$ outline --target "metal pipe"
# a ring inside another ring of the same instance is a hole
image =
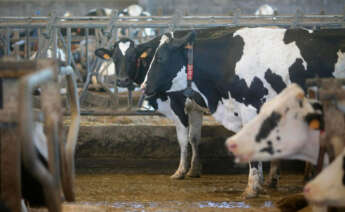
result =
[[[157,112],[145,111],[145,112],[127,111],[81,111],[80,114],[82,116],[139,116],[137,115],[144,116],[153,116],[151,115],[160,116],[165,116]],[[63,115],[68,116],[71,114],[67,112]]]
[[[67,140],[64,151],[65,155],[63,162],[62,174],[63,174],[62,180],[63,190],[67,201],[75,201],[74,183],[75,165],[74,161],[75,149],[77,142],[78,135],[79,131],[80,121],[80,110],[78,93],[76,79],[73,70],[69,65],[65,68],[61,68],[60,74],[66,75],[67,83],[67,87],[69,95],[69,101],[71,105],[70,109],[71,117],[71,122],[70,126],[68,130]]]
[[[33,105],[32,93],[35,87],[45,82],[54,78],[54,74],[52,69],[48,68],[28,75],[24,77],[20,80],[19,87],[19,101],[18,111],[19,117],[19,129],[21,137],[23,150],[22,153],[23,161],[24,165],[35,178],[37,178],[43,187],[44,194],[47,204],[49,211],[54,212],[61,212],[61,205],[60,192],[58,184],[51,174],[44,166],[38,157],[35,149],[34,148],[34,139],[33,128],[34,124]]]
[[[71,45],[71,28],[67,28],[67,55],[68,53],[67,58],[68,56],[67,64],[70,65],[71,65],[72,61]]]
[[[25,51],[26,49],[25,54],[25,58],[28,59],[30,58],[30,47],[31,49],[30,40],[30,33],[29,28],[26,28],[25,33],[26,39],[25,48],[26,46]]]
[[[29,20],[34,21],[47,20],[50,18],[47,16],[37,16],[33,17],[27,16],[2,16],[4,17],[0,17],[0,21],[18,21]],[[73,20],[108,20],[111,18],[108,16],[74,16],[72,17],[57,17],[60,21],[64,21],[67,22]],[[142,16],[136,17],[126,16],[122,16],[124,17],[120,17],[120,19],[125,20],[131,20],[135,19],[144,20],[168,20],[172,19],[172,16]],[[185,16],[181,17],[188,20],[193,19],[207,20],[212,19],[232,19],[235,17],[233,16],[215,16],[209,15],[207,16]],[[343,14],[330,14],[328,15],[305,15],[306,18],[343,18]],[[239,16],[239,18],[243,19],[258,18],[256,19],[272,17],[273,16],[264,16],[246,15],[242,15],[244,16]],[[278,15],[280,16],[275,16],[273,17],[280,18],[291,18],[295,16],[291,15]]]
[[[58,43],[57,45],[58,39],[57,30],[59,30],[55,27],[53,27],[52,31],[53,29],[53,59],[57,59],[57,53]]]
[[[11,54],[10,44],[11,42],[10,35],[10,31],[7,27],[5,30],[6,36],[5,34],[6,38],[6,42],[5,55],[8,56]]]
[[[89,47],[88,49],[89,43],[89,30],[87,27],[85,30],[85,37],[86,41],[85,45],[86,51],[86,68],[88,74],[90,72],[89,61]]]

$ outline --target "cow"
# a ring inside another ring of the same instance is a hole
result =
[[[117,36],[121,38],[128,37],[132,37],[137,44],[143,37],[145,41],[146,39],[147,38],[151,38],[155,36],[156,34],[155,30],[151,28],[138,29],[132,29],[130,33],[128,29],[118,29]],[[122,20],[121,17],[130,16],[130,17],[143,16],[151,16],[151,15],[148,11],[144,11],[144,9],[140,6],[136,4],[132,4],[134,5],[131,5],[119,12],[118,17],[119,15],[120,20]],[[139,19],[132,19],[133,21],[137,21]],[[151,22],[152,19],[147,20]]]
[[[255,12],[255,15],[258,16],[266,16],[270,15],[271,16],[275,14],[276,13],[276,9],[273,9],[273,7],[267,4],[263,4],[265,5],[261,5]]]
[[[327,167],[315,178],[307,184],[304,188],[304,195],[309,202],[315,205],[322,206],[326,206],[345,207],[345,200],[344,202],[345,196],[345,150],[343,150],[342,154],[338,155],[338,157]]]
[[[322,105],[315,101],[309,100],[305,98],[303,89],[296,84],[292,83],[279,94],[262,106],[258,115],[248,123],[235,135],[227,139],[226,144],[229,150],[234,153],[238,162],[247,162],[250,160],[259,160],[264,161],[276,159],[297,159],[307,161],[313,164],[317,163],[320,145],[319,140],[320,131],[324,128]]]
[[[247,123],[256,116],[262,106],[266,101],[271,99],[285,88],[287,84],[294,82],[305,88],[305,80],[316,76],[323,77],[344,76],[343,69],[339,68],[338,64],[344,63],[343,53],[345,49],[342,45],[342,36],[345,30],[339,29],[320,30],[269,28],[260,27],[254,28],[243,27],[222,32],[221,30],[212,33],[208,33],[210,29],[201,30],[195,33],[192,31],[182,38],[175,38],[173,34],[165,34],[166,39],[157,49],[146,78],[142,86],[148,99],[152,99],[172,93],[185,90],[187,86],[187,76],[186,69],[187,65],[186,48],[192,42],[194,50],[194,73],[192,81],[192,87],[195,93],[200,94],[214,118],[231,131],[237,132]],[[244,194],[249,197],[257,196],[261,188],[261,177],[256,177],[261,175],[260,162],[250,165],[249,184]],[[200,36],[203,32],[207,37]]]
[[[170,94],[167,96],[159,98],[155,101],[149,102],[148,107],[153,108],[164,115],[175,123],[177,133],[177,137],[180,148],[180,161],[179,166],[175,173],[170,177],[173,179],[183,179],[187,175],[191,177],[199,177],[201,172],[197,143],[199,142],[201,135],[201,125],[199,123],[202,118],[202,112],[198,111],[192,111],[189,117],[184,111],[184,106],[186,103],[186,99],[182,92],[176,92]],[[144,80],[150,64],[153,58],[156,48],[164,41],[165,37],[163,36],[159,36],[148,42],[135,46],[135,42],[127,38],[123,38],[114,44],[112,49],[101,48],[96,50],[95,54],[99,57],[106,60],[113,60],[116,66],[117,84],[123,87],[130,87],[134,85],[140,85]],[[189,141],[191,143],[193,150],[193,155],[190,169],[188,173],[188,163],[187,165],[188,153],[187,149]],[[194,119],[198,120],[196,125],[195,123]]]

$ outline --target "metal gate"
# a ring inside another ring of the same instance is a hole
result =
[[[82,103],[85,99],[86,94],[93,76],[99,79],[100,73],[100,65],[103,61],[90,52],[90,39],[95,40],[97,48],[102,47],[109,48],[118,38],[116,33],[117,29],[154,28],[159,34],[169,30],[188,29],[194,29],[216,27],[242,27],[276,26],[287,28],[304,28],[309,29],[332,28],[345,28],[345,9],[344,14],[336,15],[305,15],[298,9],[294,15],[282,16],[249,16],[241,15],[240,10],[236,10],[233,16],[183,16],[178,11],[174,16],[126,17],[118,17],[117,10],[113,10],[111,17],[91,17],[87,16],[73,17],[57,17],[54,11],[50,17],[0,17],[0,46],[2,42],[5,56],[16,56],[18,60],[22,59],[35,59],[45,57],[49,48],[52,48],[52,57],[57,59],[57,48],[61,47],[67,54],[66,65],[73,65],[80,82],[81,92],[80,99]],[[85,111],[81,114],[100,115],[139,115],[133,111],[119,112],[117,109],[119,102],[118,88],[116,84],[116,74],[114,77],[114,83],[110,84],[103,83],[99,80],[101,88],[103,88],[109,96],[113,105],[112,110],[107,112],[99,112]],[[72,55],[72,46],[73,42],[78,42],[85,39],[85,58],[86,68],[84,81],[82,78],[81,69],[77,67]],[[19,41],[22,35],[25,48],[21,49],[17,46],[11,49],[11,43]],[[73,35],[72,31],[76,29],[84,31],[83,35]],[[32,58],[32,50],[37,50],[36,55]],[[87,57],[91,53],[92,57]]]

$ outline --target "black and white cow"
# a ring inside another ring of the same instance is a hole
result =
[[[44,189],[40,182],[27,170],[22,161],[21,170],[21,176],[22,194],[22,198],[32,207],[39,207],[46,206],[46,201],[44,195]],[[35,149],[37,153],[38,157],[45,167],[48,168],[48,154],[47,139],[44,133],[43,124],[39,122],[35,122],[34,131],[34,135],[35,139],[34,141]]]
[[[186,46],[188,42],[194,42],[194,73],[192,86],[195,91],[200,94],[213,116],[228,129],[235,132],[239,131],[243,125],[247,123],[256,116],[264,102],[272,98],[285,88],[288,83],[295,82],[304,87],[305,79],[317,76],[322,77],[344,77],[344,72],[342,68],[345,63],[343,53],[345,49],[342,43],[345,30],[340,29],[320,30],[315,31],[302,29],[258,28],[237,28],[224,33],[220,32],[208,33],[209,29],[202,30],[196,33],[190,33],[183,38],[174,38],[173,34],[166,34],[165,39],[157,49],[143,86],[147,96],[153,99],[159,96],[184,90],[187,86],[187,76],[186,69],[187,61]],[[245,193],[248,197],[257,195],[260,187],[260,162],[258,166],[250,166],[249,184]],[[209,34],[208,37],[201,36],[202,33]]]
[[[237,134],[227,139],[226,144],[229,150],[233,152],[239,162],[247,162],[250,160],[255,160],[266,161],[276,159],[297,159],[307,161],[313,164],[317,163],[319,151],[319,135],[324,126],[323,121],[323,111],[320,103],[305,98],[303,89],[293,83],[286,88],[279,94],[262,106],[259,114],[242,128]]]
[[[198,145],[201,135],[201,129],[202,111],[192,111],[189,116],[184,111],[184,107],[186,103],[186,99],[182,92],[173,92],[168,95],[160,97],[155,101],[151,101],[150,105],[175,123],[176,127],[178,141],[180,146],[180,164],[178,168],[171,178],[176,179],[180,179],[184,178],[186,174],[191,177],[199,177],[201,170],[199,162]],[[125,38],[115,43],[112,49],[106,49],[102,48],[96,50],[95,54],[104,59],[112,59],[116,66],[116,72],[118,76],[118,85],[125,87],[129,87],[134,84],[139,85],[144,81],[147,72],[156,50],[159,45],[164,42],[165,36],[159,36],[148,42],[136,46],[132,40]],[[193,151],[191,166],[188,173],[188,165],[187,161],[188,157],[188,140],[191,144]],[[182,34],[186,34],[184,31]]]
[[[319,137],[320,133],[324,128],[322,105],[316,101],[310,100],[304,97],[304,90],[295,84],[291,84],[278,95],[263,105],[259,114],[235,135],[231,137],[227,140],[228,149],[233,152],[240,162],[245,162],[252,159],[256,160],[289,159],[297,159],[307,161],[316,164],[318,159],[319,151]],[[306,185],[304,191],[304,195],[313,205],[322,206],[345,206],[345,179],[344,175],[345,167],[345,150],[340,155],[313,180]]]

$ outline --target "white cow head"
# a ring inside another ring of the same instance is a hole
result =
[[[308,201],[314,204],[319,205],[325,205],[343,207],[345,206],[345,149],[342,154],[341,154],[327,167],[314,179],[305,186],[304,190],[304,194]]]
[[[308,161],[315,164],[318,156],[319,148],[319,130],[315,129],[323,129],[322,109],[321,105],[315,102],[311,103],[305,98],[303,90],[295,84],[292,84],[270,101],[264,104],[257,116],[246,125],[235,135],[227,139],[226,144],[229,150],[232,151],[240,162],[246,162],[249,160],[254,160],[265,161],[279,158],[292,159],[299,159]]]

